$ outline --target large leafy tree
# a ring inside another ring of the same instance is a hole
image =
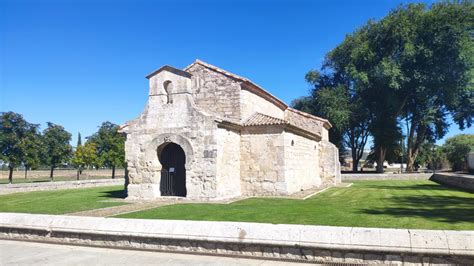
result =
[[[47,127],[43,132],[43,154],[45,162],[50,166],[50,174],[51,182],[53,179],[54,169],[61,164],[68,162],[72,154],[72,147],[69,143],[71,139],[71,134],[65,130],[62,126],[54,124],[55,123],[48,122]]]
[[[119,126],[107,121],[102,124],[97,132],[88,138],[88,143],[93,143],[97,149],[98,159],[100,161],[100,165],[112,168],[112,178],[115,178],[115,171],[116,167],[124,167],[125,163],[125,154],[124,150],[125,140],[125,136],[118,132]]]
[[[474,27],[474,5],[470,2],[444,2],[433,5],[429,10],[423,5],[410,5],[405,8],[400,8],[391,13],[385,20],[387,31],[397,45],[393,45],[390,52],[390,59],[398,76],[399,92],[402,104],[399,108],[402,116],[408,124],[407,141],[407,171],[413,170],[414,163],[422,145],[427,140],[433,142],[446,134],[449,124],[447,120],[450,114],[461,129],[472,126],[474,111],[474,88],[472,84],[474,60],[474,44],[472,36]]]
[[[451,164],[452,170],[455,171],[466,170],[466,165],[467,156],[470,151],[474,151],[474,134],[461,134],[448,139],[447,139],[444,145],[443,144],[443,149],[448,159]]]
[[[474,53],[474,47],[472,35],[474,11],[472,2],[444,2],[435,4],[430,9],[422,4],[412,4],[398,8],[378,22],[371,21],[350,35],[328,55],[334,69],[350,77],[363,104],[368,108],[370,119],[369,129],[374,139],[374,149],[378,164],[378,172],[383,171],[382,164],[386,157],[398,144],[402,136],[399,122],[403,120],[408,123],[407,138],[407,170],[413,170],[413,164],[422,144],[427,140],[433,142],[446,134],[449,114],[461,128],[472,126],[474,104],[472,80]]]
[[[340,149],[340,155],[344,155],[346,147],[350,149],[353,162],[353,171],[358,171],[357,167],[362,155],[369,136],[368,124],[369,120],[368,111],[357,93],[356,84],[345,71],[337,66],[343,63],[343,58],[339,58],[328,56],[323,68],[324,73],[313,70],[306,74],[306,79],[313,87],[310,97],[304,97],[296,100],[292,103],[295,108],[327,118],[331,121],[333,127],[330,131],[330,139]]]
[[[9,183],[12,184],[13,172],[14,168],[20,166],[23,161],[25,152],[23,142],[28,133],[29,123],[19,114],[12,112],[3,112],[0,116],[0,159],[8,164],[9,172]]]
[[[401,131],[398,125],[398,116],[397,109],[400,104],[393,76],[388,75],[386,76],[382,74],[390,71],[391,66],[386,58],[385,50],[382,47],[391,43],[385,39],[382,24],[369,21],[366,25],[352,34],[347,36],[343,42],[334,49],[327,55],[330,66],[338,72],[348,77],[350,80],[359,105],[363,108],[365,117],[363,127],[373,136],[373,155],[377,162],[377,172],[383,172],[383,163],[386,159],[387,154],[392,154],[398,143],[401,136]]]
[[[25,172],[25,179],[27,178],[28,170],[36,168],[40,165],[41,159],[41,147],[42,149],[41,135],[39,131],[39,125],[27,123],[26,128],[26,133],[24,137],[20,142],[20,146],[23,151],[23,155],[22,160],[24,166]]]

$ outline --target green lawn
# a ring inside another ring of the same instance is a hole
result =
[[[345,226],[405,228],[434,229],[474,230],[474,194],[445,187],[430,181],[392,181],[364,181],[354,182],[353,187],[343,188],[332,188],[307,200],[297,200],[269,198],[256,198],[239,201],[228,205],[214,204],[178,204],[117,216],[125,218],[170,219],[225,221],[238,221],[283,224],[303,224]]]
[[[112,186],[110,187],[101,187],[81,189],[75,189],[51,191],[42,191],[18,193],[4,195],[0,195],[0,212],[18,212],[29,213],[52,214],[61,214],[115,206],[125,204],[118,202],[103,202],[106,200],[117,198],[122,198],[126,195],[123,190],[123,186]]]

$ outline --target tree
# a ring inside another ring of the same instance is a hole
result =
[[[423,5],[410,5],[392,12],[388,18],[393,31],[394,40],[399,44],[393,47],[391,60],[397,65],[397,70],[401,78],[399,94],[403,96],[402,115],[409,125],[407,140],[407,171],[411,171],[422,144],[427,140],[432,142],[443,137],[446,133],[449,125],[447,121],[448,115],[452,116],[461,129],[472,124],[474,112],[474,89],[472,85],[474,58],[474,44],[472,36],[472,30],[474,26],[474,5],[470,2],[444,2],[435,4],[429,10]]]
[[[82,173],[82,170],[84,166],[83,158],[83,154],[82,141],[80,132],[78,132],[78,138],[76,148],[74,152],[74,154],[71,161],[73,165],[77,168],[77,180],[79,180]]]
[[[48,122],[46,128],[43,133],[43,143],[44,149],[43,154],[45,161],[51,167],[50,176],[52,182],[54,169],[62,163],[66,163],[70,157],[72,153],[72,147],[69,143],[71,139],[71,134],[65,130],[62,126],[58,125]]]
[[[474,108],[472,79],[474,54],[472,31],[474,24],[474,6],[471,1],[437,3],[428,8],[423,4],[412,4],[400,7],[392,11],[384,18],[378,22],[370,21],[352,34],[347,36],[344,41],[327,55],[333,69],[349,77],[364,105],[368,108],[370,119],[369,129],[374,139],[374,148],[381,168],[385,156],[397,143],[401,136],[400,118],[409,123],[407,138],[407,170],[412,170],[414,162],[421,146],[425,140],[435,141],[445,135],[448,124],[446,119],[451,115],[456,123],[462,128],[472,126]]]
[[[435,145],[433,142],[426,141],[421,147],[415,163],[416,166],[421,165],[426,165],[428,169],[434,170],[443,169],[447,163],[447,159],[445,151],[444,152],[443,147]]]
[[[460,134],[446,140],[445,144],[443,145],[443,149],[450,163],[451,163],[452,169],[454,171],[466,170],[466,163],[467,156],[470,151],[474,151],[474,134]]]
[[[350,147],[353,164],[353,171],[358,171],[358,165],[362,155],[369,136],[368,123],[369,116],[367,111],[356,91],[356,85],[343,68],[337,67],[343,63],[341,57],[332,56],[329,54],[326,58],[323,68],[324,74],[314,70],[307,73],[305,78],[313,87],[310,97],[306,97],[295,100],[292,105],[297,109],[327,118],[333,125],[330,131],[330,139],[339,149],[340,156],[345,155],[345,147]]]
[[[13,169],[21,164],[24,157],[24,146],[22,145],[22,141],[25,137],[27,135],[29,124],[21,115],[13,112],[3,112],[0,116],[0,159],[8,164],[9,172],[9,183],[12,184],[13,174]]]
[[[353,93],[364,111],[363,128],[365,133],[370,132],[373,138],[373,156],[377,162],[377,172],[384,172],[383,165],[387,154],[393,154],[395,148],[401,136],[401,131],[398,125],[398,117],[399,113],[398,109],[400,102],[397,92],[397,76],[392,73],[392,66],[385,47],[391,47],[391,41],[387,39],[390,36],[385,34],[385,28],[383,23],[378,23],[370,21],[361,28],[350,35],[346,36],[345,40],[327,55],[330,66],[338,72],[346,76],[353,88]]]
[[[25,170],[25,180],[27,177],[28,169],[32,169],[38,167],[40,163],[41,157],[41,136],[39,132],[39,125],[27,123],[26,128],[26,133],[24,137],[21,141],[20,146],[23,151],[22,162],[24,166]]]
[[[79,131],[78,136],[77,147],[82,145],[82,141],[80,132]]]
[[[76,152],[75,150],[74,155],[72,158],[72,162],[74,166],[78,169],[77,173],[77,177],[78,181],[81,173],[82,173],[82,169],[91,167],[98,164],[97,149],[95,143],[88,142],[84,145],[80,145],[76,147]]]
[[[103,166],[112,168],[112,178],[115,178],[115,171],[116,167],[123,167],[125,164],[125,154],[124,150],[125,140],[125,136],[118,132],[119,126],[107,121],[102,124],[97,132],[90,137],[87,142],[95,144],[97,149],[98,159]]]

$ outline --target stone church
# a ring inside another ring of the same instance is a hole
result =
[[[127,134],[125,149],[129,175],[128,194],[129,199],[151,199],[168,196],[181,197],[203,200],[215,200],[242,196],[287,195],[315,187],[335,185],[340,182],[340,168],[337,148],[328,140],[328,130],[332,127],[328,120],[293,109],[271,94],[248,79],[234,74],[204,62],[197,60],[183,70],[168,66],[164,66],[148,75],[149,83],[149,98],[143,113],[137,118],[121,126],[121,131]]]

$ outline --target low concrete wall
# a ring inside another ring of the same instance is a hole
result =
[[[24,214],[0,213],[0,238],[109,247],[143,249],[178,252],[187,252],[237,256],[247,256],[278,259],[296,259],[314,262],[335,262],[380,264],[385,263],[415,263],[446,264],[452,263],[474,264],[474,231],[446,231],[339,227],[229,222],[214,222],[192,221],[127,219]]]
[[[81,174],[81,178],[98,177],[111,177],[112,171],[111,169],[100,169],[96,170],[92,169],[84,169]],[[53,172],[55,177],[67,177],[76,178],[77,174],[77,169],[57,169]],[[28,179],[43,178],[49,178],[50,174],[50,170],[32,170],[28,172]],[[13,170],[13,179],[24,179],[25,174],[23,170]],[[8,179],[9,170],[0,170],[0,179]],[[116,169],[116,177],[123,177],[125,172],[124,169]]]
[[[85,188],[92,187],[107,186],[124,185],[124,178],[118,178],[114,179],[103,179],[91,180],[69,181],[47,182],[21,183],[15,184],[8,184],[0,185],[0,194],[7,194],[21,192],[38,191],[51,190],[66,189]]]
[[[429,179],[431,180],[438,183],[458,188],[464,190],[474,192],[474,175],[461,174],[457,173],[436,173]]]
[[[432,173],[404,173],[400,174],[386,173],[381,174],[379,173],[346,173],[341,175],[342,177],[342,181],[346,181],[369,180],[428,180],[432,175]]]

